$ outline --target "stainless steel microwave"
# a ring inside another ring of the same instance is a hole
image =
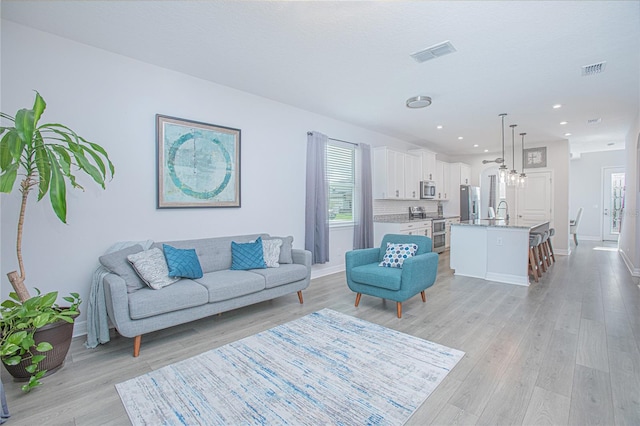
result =
[[[436,186],[434,181],[421,181],[420,184],[420,198],[423,199],[435,199],[436,197]]]

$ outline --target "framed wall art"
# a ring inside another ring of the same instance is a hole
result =
[[[532,148],[524,149],[524,154],[525,162],[524,169],[537,168],[542,168],[547,167],[547,158],[546,147],[540,147],[536,148]]]
[[[161,115],[156,115],[157,161],[157,208],[227,207],[240,207],[240,148],[241,130],[237,129]]]

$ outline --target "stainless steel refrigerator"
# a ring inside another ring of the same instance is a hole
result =
[[[478,187],[467,185],[460,185],[460,221],[476,220],[480,218],[480,188]]]

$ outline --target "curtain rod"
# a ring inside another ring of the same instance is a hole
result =
[[[338,139],[328,137],[328,140],[336,141],[353,145],[357,146],[360,144],[351,142]],[[314,132],[307,132],[307,135],[310,135]]]

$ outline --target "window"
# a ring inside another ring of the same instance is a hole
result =
[[[355,151],[354,146],[339,143],[329,142],[327,145],[327,156],[326,163],[329,194],[328,213],[330,225],[347,224],[353,223],[354,176],[355,166]]]

